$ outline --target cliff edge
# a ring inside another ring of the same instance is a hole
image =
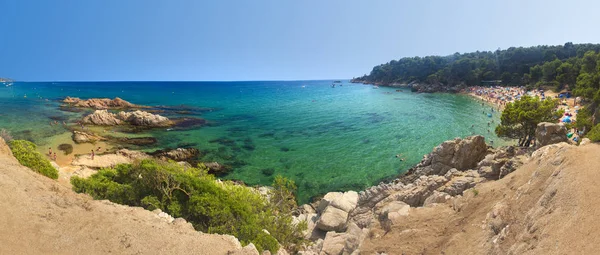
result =
[[[387,229],[375,225],[361,247],[361,252],[367,254],[384,252],[388,254],[595,254],[600,248],[600,238],[597,234],[600,230],[600,157],[597,156],[600,151],[600,144],[588,144],[577,146],[561,143],[543,147],[534,152],[524,165],[499,180],[480,183],[458,196],[443,202],[421,207],[410,208],[403,216],[397,219]]]
[[[211,254],[259,254],[250,247],[242,248],[236,237],[221,235],[205,234],[194,230],[191,224],[182,219],[173,219],[163,214],[158,214],[139,208],[120,205],[104,200],[97,201],[86,195],[78,194],[50,179],[38,174],[19,164],[4,141],[0,137],[0,220],[0,241],[0,254]]]

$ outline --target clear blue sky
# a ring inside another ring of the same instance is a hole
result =
[[[565,43],[600,42],[600,33],[598,33],[600,1],[514,0],[491,1],[475,0],[428,0],[416,1],[388,0],[306,0],[298,1],[276,0],[212,0],[168,0],[0,0],[0,76],[29,81],[136,80],[280,80],[350,78],[370,72],[373,66],[406,56],[443,55],[480,50],[492,50],[514,46],[552,45]]]

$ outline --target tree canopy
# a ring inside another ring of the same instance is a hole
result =
[[[564,112],[560,111],[557,111],[558,100],[552,99],[541,100],[537,97],[533,97],[525,95],[518,100],[507,104],[501,116],[501,121],[500,125],[496,127],[495,131],[498,136],[514,139],[518,139],[518,145],[527,147],[535,137],[535,132],[538,123],[545,122],[557,122]]]
[[[579,70],[578,59],[582,59],[589,52],[597,53],[600,49],[600,44],[581,44],[565,43],[567,44],[556,46],[512,47],[505,50],[487,51],[479,51],[461,54],[457,53],[447,56],[406,57],[383,64],[374,67],[370,74],[354,79],[360,82],[380,83],[384,84],[417,82],[428,83],[439,83],[450,86],[462,84],[469,86],[478,85],[485,80],[501,80],[504,85],[521,85],[534,84],[539,82],[552,84],[558,80],[573,86]]]

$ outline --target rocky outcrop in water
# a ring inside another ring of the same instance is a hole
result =
[[[166,127],[170,126],[174,124],[172,121],[165,117],[161,116],[157,114],[153,114],[146,112],[138,110],[133,112],[120,112],[117,114],[112,113],[105,110],[97,110],[92,113],[84,117],[82,121],[83,123],[103,126],[113,126],[122,124],[126,123],[131,125],[145,127]]]
[[[106,110],[97,110],[92,113],[88,115],[83,118],[82,122],[86,124],[90,124],[102,126],[112,126],[119,125],[123,122],[113,113],[111,113]]]
[[[562,142],[569,142],[567,135],[567,129],[563,123],[553,123],[543,122],[538,124],[535,132],[536,144],[537,147],[540,148],[547,145],[554,144]]]
[[[194,148],[176,148],[178,149],[168,150],[162,150],[156,151],[150,154],[156,158],[163,160],[186,161],[196,158],[199,154],[200,153],[198,149]]]
[[[111,109],[134,108],[141,108],[144,106],[135,105],[122,99],[117,97],[113,99],[105,98],[94,98],[83,100],[79,98],[73,97],[66,97],[62,102],[75,107],[80,107],[98,109]]]
[[[107,140],[105,138],[92,134],[84,132],[78,131],[73,131],[73,133],[72,138],[74,142],[78,144],[83,143],[92,143],[103,140]]]
[[[167,118],[159,115],[138,110],[133,112],[119,112],[117,115],[118,118],[132,125],[138,126],[155,127],[165,127],[173,125],[173,122]]]

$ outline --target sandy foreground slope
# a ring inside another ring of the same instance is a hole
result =
[[[96,201],[85,195],[76,193],[50,179],[36,173],[18,163],[11,154],[4,141],[0,138],[0,254],[227,254],[230,250],[242,253],[240,244],[236,239],[230,236],[203,234],[194,230],[190,224],[178,220],[173,223],[168,223],[153,213],[144,209],[119,205],[106,201]]]
[[[562,143],[544,147],[535,152],[526,164],[502,179],[479,184],[472,190],[466,190],[462,197],[445,203],[427,207],[411,208],[410,214],[401,222],[395,224],[388,233],[380,228],[374,230],[365,240],[361,249],[361,254],[372,254],[383,252],[390,254],[598,254],[600,248],[600,145],[596,144],[583,145],[579,147]]]

